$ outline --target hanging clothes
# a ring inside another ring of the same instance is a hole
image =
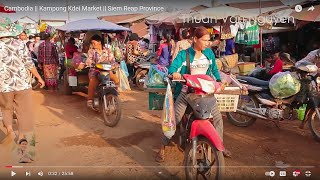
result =
[[[245,30],[243,29],[239,29],[235,39],[236,39],[236,43],[241,44],[247,44],[248,38],[248,37]]]
[[[246,34],[245,27],[245,23],[239,22],[237,22],[236,25],[237,26],[239,27],[237,33],[235,37],[235,42],[239,44],[246,44],[248,39],[248,36]]]
[[[231,35],[232,37],[236,37],[237,33],[238,33],[239,25],[240,24],[236,24],[234,25],[230,25]]]
[[[228,17],[226,22],[222,25],[221,30],[221,39],[228,39],[232,38],[230,26],[231,24],[230,17]]]
[[[157,43],[157,29],[154,25],[150,25],[149,27],[150,41],[151,44],[156,43]]]
[[[257,23],[256,22],[252,22],[248,21],[246,24],[246,31],[245,29],[247,36],[248,34],[248,40],[246,44],[248,45],[252,45],[259,44],[259,27]]]

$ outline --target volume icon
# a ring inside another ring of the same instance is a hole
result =
[[[41,171],[39,172],[38,173],[39,176],[43,176],[43,172]]]

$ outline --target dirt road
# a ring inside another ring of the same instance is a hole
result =
[[[173,146],[168,148],[166,154],[166,162],[161,164],[154,162],[155,154],[159,147],[161,134],[160,121],[160,111],[148,111],[148,96],[147,92],[133,91],[121,94],[123,113],[122,118],[115,128],[106,127],[98,114],[86,108],[85,96],[78,95],[66,96],[60,93],[52,93],[42,90],[33,92],[36,120],[36,162],[24,166],[33,166],[32,168],[14,169],[18,177],[24,177],[25,170],[32,171],[34,177],[39,177],[36,172],[43,171],[45,175],[53,171],[70,171],[77,175],[87,175],[85,179],[96,177],[125,177],[133,179],[184,179],[184,172],[182,167],[183,153]],[[280,129],[270,122],[258,121],[251,127],[243,128],[234,127],[225,120],[225,145],[233,154],[232,159],[226,159],[226,174],[228,179],[257,179],[266,178],[265,172],[273,170],[277,173],[273,179],[279,178],[280,169],[275,166],[282,162],[293,167],[287,168],[287,179],[293,178],[292,172],[297,169],[301,170],[301,178],[305,178],[304,172],[309,169],[312,173],[310,180],[320,176],[320,158],[319,154],[320,144],[313,140],[307,126],[304,130],[298,129],[298,122],[288,122],[282,125]],[[0,177],[10,177],[10,169],[0,166]],[[4,139],[3,127],[0,133],[0,140]],[[12,165],[7,162],[1,162],[0,165]]]

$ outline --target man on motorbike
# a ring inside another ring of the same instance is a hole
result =
[[[98,35],[94,35],[91,39],[91,43],[93,48],[88,51],[88,57],[86,61],[86,65],[90,67],[95,64],[105,62],[107,62],[111,64],[116,64],[113,53],[112,53],[110,49],[104,46],[102,37]],[[91,68],[89,72],[89,82],[88,91],[87,106],[91,108],[93,108],[93,100],[95,92],[95,90],[99,82],[98,78],[97,77],[97,72],[95,68]],[[110,78],[115,84],[119,84],[119,80],[116,75],[113,71],[110,71]]]
[[[172,74],[174,80],[178,80],[181,79],[183,74],[206,74],[215,77],[216,81],[221,83],[220,75],[216,64],[215,57],[211,49],[207,48],[209,43],[210,38],[210,34],[205,27],[198,27],[194,33],[193,44],[189,49],[180,51],[169,68],[169,74]],[[176,99],[175,104],[175,117],[178,125],[182,118],[186,110],[187,106],[186,93],[182,91],[182,84],[177,84],[174,95]],[[223,139],[223,120],[220,112],[216,103],[212,108],[212,113],[214,122],[214,126],[219,134],[221,139]],[[168,137],[163,136],[162,140],[162,144],[160,149],[157,155],[155,160],[158,162],[164,162],[164,154],[165,146],[169,145],[170,139],[166,138]],[[230,151],[225,150],[224,153],[225,156],[230,157],[231,155]],[[189,58],[190,66],[190,72],[188,72],[187,63],[187,58]],[[220,90],[223,89],[223,85],[221,84]]]

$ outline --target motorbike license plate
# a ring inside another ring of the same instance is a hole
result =
[[[183,86],[181,91],[185,93],[188,91],[188,86],[184,85]]]
[[[107,85],[102,88],[104,89],[112,87],[116,87],[115,83],[113,81],[109,81],[105,84]]]

